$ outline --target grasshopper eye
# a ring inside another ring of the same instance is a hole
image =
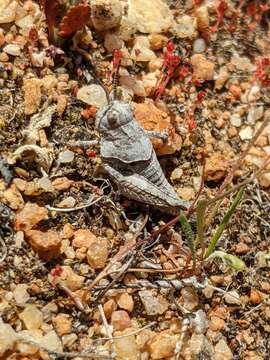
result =
[[[107,116],[108,122],[111,126],[115,126],[117,123],[118,117],[118,113],[114,111],[113,111],[109,113],[108,114]]]

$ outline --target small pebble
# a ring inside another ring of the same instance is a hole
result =
[[[114,330],[123,330],[130,327],[131,325],[131,321],[129,316],[127,312],[123,310],[117,310],[119,311],[114,311],[111,316],[111,325],[113,326]]]
[[[15,44],[10,44],[6,45],[3,49],[3,51],[9,55],[15,56],[19,56],[21,53],[20,46]]]
[[[233,114],[230,118],[230,122],[232,125],[233,126],[237,127],[241,127],[242,123],[242,121],[240,115],[237,114]]]
[[[240,130],[239,135],[242,141],[243,140],[248,140],[252,139],[253,135],[253,131],[252,127],[248,126],[244,127],[244,128]]]
[[[231,291],[230,291],[225,294],[224,298],[226,303],[228,304],[235,305],[239,305],[241,304],[240,297],[237,291],[235,290]]]
[[[31,330],[38,329],[40,328],[43,322],[43,315],[41,311],[34,305],[27,305],[23,311],[19,314],[20,319],[22,320],[27,330]]]
[[[103,88],[99,85],[95,84],[90,84],[92,85],[87,85],[80,88],[77,93],[77,99],[80,100],[89,105],[95,106],[98,108],[102,108],[107,105],[107,99],[106,94]]]
[[[65,151],[64,151],[59,154],[58,161],[60,163],[69,163],[73,161],[75,156],[74,152],[70,151],[71,150],[67,150]]]
[[[195,40],[193,44],[193,51],[196,55],[197,54],[205,52],[206,48],[206,44],[204,39],[203,38],[199,38]]]

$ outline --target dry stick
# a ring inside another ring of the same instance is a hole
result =
[[[66,286],[61,282],[60,281],[57,285],[60,289],[64,291],[73,301],[77,308],[81,311],[85,313],[89,313],[90,311],[90,309],[85,309],[85,308],[82,303],[80,298],[75,294]]]
[[[103,196],[99,196],[101,197],[95,198],[97,199],[91,200],[87,203],[83,205],[77,207],[69,208],[59,208],[53,207],[49,205],[44,206],[50,211],[63,212],[71,212],[87,208],[98,202],[105,197]],[[95,197],[93,196],[92,196],[92,199]]]
[[[239,157],[234,163],[231,169],[217,193],[214,199],[215,203],[222,192],[232,180],[234,175],[236,171],[241,165],[243,161],[248,154],[251,148],[255,143],[269,122],[270,118],[270,110],[269,110],[264,114],[264,119],[262,123],[257,131],[249,143],[246,149],[241,153]],[[212,220],[217,212],[222,200],[225,196],[221,196],[220,201],[218,201],[209,215],[205,222],[205,226],[208,226],[212,221]]]
[[[107,321],[103,308],[101,304],[99,304],[98,307],[98,309],[100,313],[102,321],[106,331],[107,335],[112,346],[113,351],[111,355],[114,358],[116,355],[114,343],[112,333]]]

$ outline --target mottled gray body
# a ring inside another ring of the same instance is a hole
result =
[[[184,208],[188,208],[188,203],[180,199],[166,179],[157,158],[151,142],[146,133],[134,118],[131,106],[122,102],[116,100],[98,112],[96,119],[96,126],[101,134],[101,155],[104,167],[112,179],[117,185],[122,194],[129,198],[158,207],[162,209]]]

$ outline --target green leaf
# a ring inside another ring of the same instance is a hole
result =
[[[244,191],[244,187],[242,187],[238,192],[233,201],[230,207],[225,215],[223,219],[212,238],[210,244],[207,249],[205,253],[205,258],[209,257],[213,252],[214,251],[218,241],[220,238],[222,234],[230,219],[234,213],[238,204],[240,201]]]
[[[241,259],[236,256],[229,254],[226,253],[222,251],[215,251],[211,254],[210,258],[219,257],[231,268],[232,268],[237,271],[242,271],[246,269],[246,265],[245,264]]]
[[[203,199],[198,202],[196,211],[197,229],[197,239],[200,244],[202,252],[203,255],[205,248],[204,228],[205,213],[207,206],[207,200],[205,199]]]
[[[183,231],[187,240],[187,242],[192,254],[192,257],[194,265],[195,265],[196,261],[196,256],[194,242],[194,234],[185,214],[182,210],[180,213],[179,220]]]

